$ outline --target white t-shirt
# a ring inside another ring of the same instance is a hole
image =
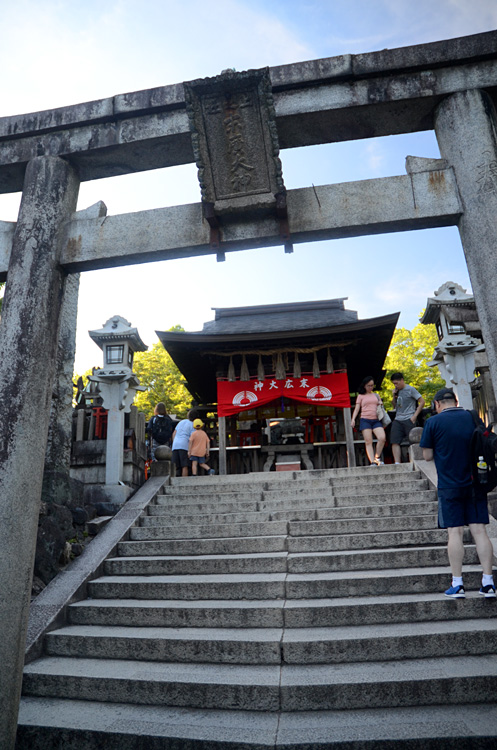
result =
[[[188,419],[184,419],[179,422],[176,427],[176,432],[172,446],[172,450],[180,450],[178,449],[188,450],[189,440],[190,436],[194,431],[193,422]]]

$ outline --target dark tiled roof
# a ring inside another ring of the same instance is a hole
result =
[[[316,329],[337,326],[357,321],[357,312],[344,309],[343,299],[312,302],[292,303],[277,305],[256,306],[243,308],[233,308],[215,309],[216,315],[215,320],[204,323],[202,334],[227,334],[287,331]]]

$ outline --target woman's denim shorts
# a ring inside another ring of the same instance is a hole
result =
[[[359,428],[361,431],[365,429],[369,429],[373,430],[379,427],[383,427],[381,421],[377,419],[366,419],[361,417],[360,422]]]

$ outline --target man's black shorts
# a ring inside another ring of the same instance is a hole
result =
[[[410,432],[415,425],[413,423],[410,419],[404,420],[399,420],[395,419],[392,423],[391,427],[390,436],[390,444],[401,444],[405,438],[407,438]]]
[[[489,518],[486,493],[480,489],[472,486],[447,489],[438,489],[438,522],[439,528],[459,527],[471,524],[489,524]]]
[[[172,451],[172,457],[173,461],[177,467],[181,469],[181,468],[188,467],[190,463],[188,456],[188,451],[183,449],[177,449]]]

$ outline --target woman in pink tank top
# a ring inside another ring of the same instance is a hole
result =
[[[385,431],[381,422],[377,417],[377,407],[381,400],[374,392],[374,380],[370,375],[364,378],[359,387],[355,408],[352,416],[351,423],[353,430],[355,427],[355,421],[360,411],[360,421],[359,428],[362,432],[364,438],[367,455],[371,466],[383,465],[381,458],[386,439]],[[376,452],[373,447],[373,435],[377,438]]]

